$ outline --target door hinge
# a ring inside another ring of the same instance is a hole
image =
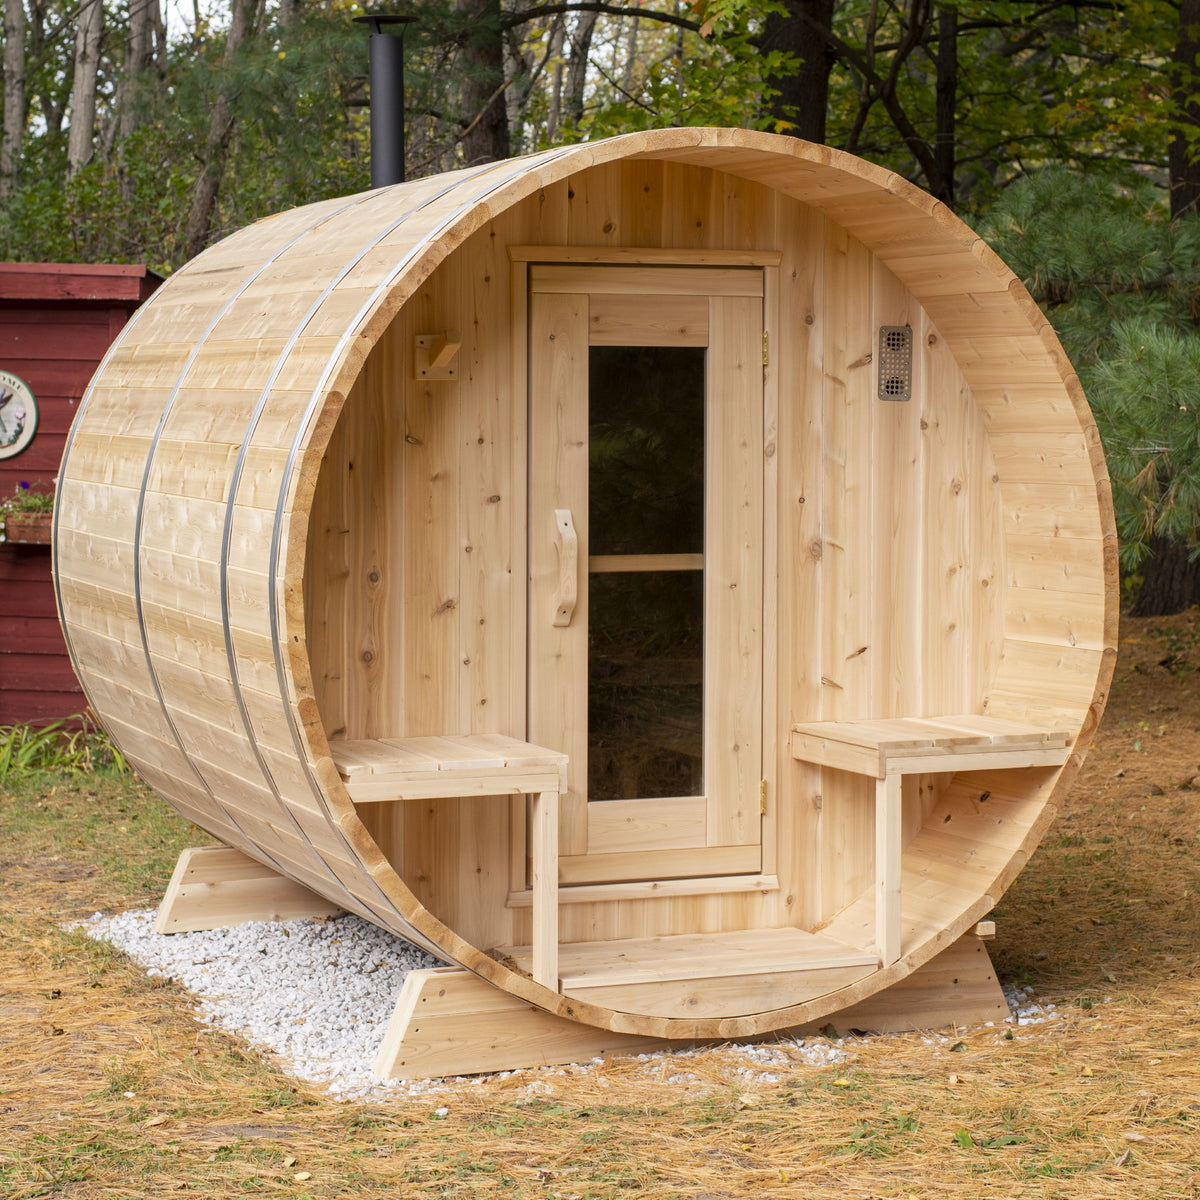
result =
[[[767,780],[760,780],[760,815],[765,815],[767,812]]]
[[[764,330],[762,337],[762,366],[769,366],[769,333]]]

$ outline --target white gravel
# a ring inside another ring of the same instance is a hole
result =
[[[1012,1014],[1009,1022],[1021,1026],[1039,1024],[1058,1019],[1060,1015],[1055,1004],[1049,1001],[1044,1002],[1036,999],[1032,985],[1021,988],[1011,984],[1005,984],[1002,989]]]
[[[107,916],[98,913],[80,926],[90,937],[109,942],[147,970],[147,975],[173,979],[199,999],[199,1020],[247,1039],[251,1044],[276,1056],[284,1070],[345,1099],[423,1094],[437,1087],[436,1082],[381,1080],[371,1067],[406,974],[411,970],[442,965],[425,952],[357,917],[251,923],[204,932],[157,935],[153,930],[154,910]],[[827,1065],[846,1059],[841,1044],[821,1039],[728,1047],[735,1055],[731,1083],[773,1082],[790,1068]],[[693,1083],[698,1078],[687,1071],[688,1060],[705,1050],[638,1055],[664,1084]],[[503,1076],[529,1075],[531,1092],[553,1093],[551,1077],[595,1069],[600,1059],[576,1066],[505,1072]]]
[[[242,1037],[279,1057],[288,1073],[328,1087],[335,1094],[359,1095],[381,1083],[370,1068],[406,975],[412,970],[444,965],[429,954],[359,918],[254,922],[210,931],[161,935],[153,932],[154,910],[107,916],[97,914],[82,926],[91,937],[109,942],[147,969],[147,975],[173,979],[199,999],[201,1021]]]

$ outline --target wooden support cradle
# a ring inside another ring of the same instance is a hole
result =
[[[344,909],[233,848],[219,845],[187,848],[181,852],[153,925],[156,933],[167,934],[210,930],[254,920],[266,921],[340,916]]]
[[[650,1053],[694,1046],[695,1041],[672,1041],[586,1026],[547,1013],[455,967],[410,972],[407,977],[375,1062],[375,1073],[383,1078],[416,1079],[584,1061],[597,1055]],[[995,934],[990,921],[965,935],[906,978],[859,1003],[815,1022],[771,1035],[769,1039],[813,1035],[832,1026],[840,1035],[855,1030],[891,1032],[1004,1022],[1010,1011],[982,940]]]
[[[331,755],[355,804],[477,795],[505,797],[523,793],[532,796],[531,833],[533,927],[531,975],[536,982],[558,992],[558,801],[566,786],[566,755],[499,734],[330,741]]]
[[[932,718],[899,718],[868,721],[800,723],[792,727],[791,754],[799,760],[876,779],[875,887],[876,915],[876,946],[882,967],[896,961],[901,955],[902,777],[907,774],[1061,766],[1070,754],[1070,734],[976,714],[963,714]]]

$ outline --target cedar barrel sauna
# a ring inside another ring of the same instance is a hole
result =
[[[144,777],[187,818],[239,852],[222,871],[282,880],[313,904],[355,912],[459,965],[448,975],[585,1034],[687,1038],[751,1036],[828,1018],[903,980],[976,927],[1023,867],[1080,763],[1103,708],[1116,645],[1116,542],[1101,444],[1082,391],[1050,327],[1017,279],[947,208],[896,175],[826,147],[739,130],[668,129],[561,148],[294,209],[237,232],[178,271],[134,316],[97,372],[70,437],[60,477],[55,540],[59,611],[89,701]]]

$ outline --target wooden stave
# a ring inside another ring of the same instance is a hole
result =
[[[329,372],[330,383],[322,404],[316,387],[305,425],[294,435],[291,468],[285,469],[276,507],[274,547],[283,570],[276,569],[271,608],[277,622],[272,644],[279,647],[279,633],[287,635],[288,662],[276,661],[280,690],[288,699],[292,739],[319,796],[328,822],[341,828],[369,869],[373,887],[388,899],[387,925],[395,931],[441,948],[440,952],[537,1004],[597,1025],[634,1030],[620,1016],[545,993],[477,952],[418,906],[388,865],[380,860],[340,791],[306,682],[301,592],[306,495],[310,499],[316,468],[339,407],[370,346],[416,285],[494,210],[514,203],[523,195],[590,164],[619,157],[623,152],[706,163],[751,178],[771,178],[774,186],[782,169],[798,169],[804,201],[824,210],[860,237],[875,217],[881,190],[903,204],[905,237],[896,243],[911,255],[913,246],[945,245],[968,263],[981,281],[981,297],[1005,296],[1029,322],[1048,363],[1043,369],[1062,380],[1080,424],[1098,497],[1096,527],[1106,547],[1105,643],[1078,743],[1084,747],[1110,676],[1115,614],[1110,505],[1105,511],[1106,479],[1087,405],[1045,321],[1020,286],[981,243],[945,214],[936,201],[894,176],[828,149],[737,131],[681,130],[632,135],[607,143],[547,153],[521,164],[519,173],[504,182],[502,194],[464,206],[416,244],[407,271],[342,338],[347,350]],[[846,993],[756,1019],[701,1023],[661,1019],[651,1030],[640,1017],[635,1031],[677,1036],[720,1036],[786,1026],[833,1011],[888,983],[895,968]],[[903,960],[909,970],[940,948],[930,944]],[[937,278],[926,297],[910,283],[915,298],[937,310]],[[898,250],[891,267],[905,283],[905,260]],[[239,504],[229,508],[231,522],[256,506]],[[1051,793],[1078,767],[1078,753]],[[471,182],[460,179],[448,191],[455,196]],[[983,365],[974,371],[979,384],[989,380]],[[863,215],[855,218],[847,205],[860,204]],[[205,264],[222,270],[223,259]],[[254,845],[240,847],[259,858]],[[249,630],[241,642],[252,649]],[[230,630],[235,646],[241,629]]]

